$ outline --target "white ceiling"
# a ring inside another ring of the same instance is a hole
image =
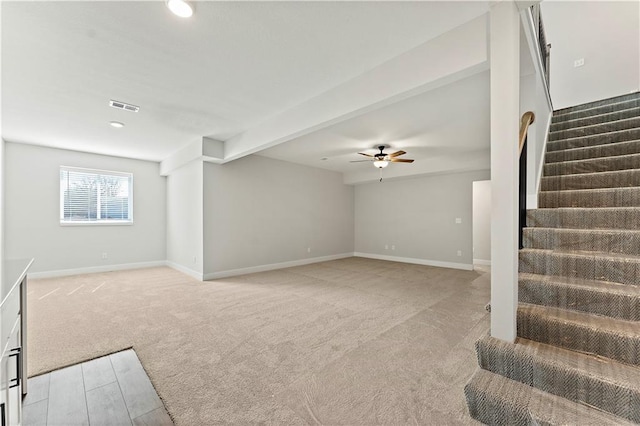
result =
[[[489,169],[490,121],[489,72],[485,71],[468,78],[368,113],[262,151],[259,155],[345,173],[345,181],[359,181],[364,179],[355,177],[365,173],[364,180],[379,176],[379,171],[369,162],[353,163],[349,161],[366,159],[357,152],[376,153],[378,145],[389,145],[388,153],[403,149],[408,153],[400,158],[416,159],[412,164],[391,164],[384,170],[384,174],[393,177],[444,171],[436,164],[448,164],[448,171],[456,171],[456,166],[465,167],[464,163],[458,161],[461,156],[475,156],[487,161],[479,162],[478,168]],[[430,166],[425,171],[425,163]]]
[[[2,2],[2,136],[4,140],[158,161],[205,135],[223,141],[244,131],[274,115],[326,91],[487,11],[487,2],[199,2],[194,17],[185,21],[169,13],[163,1],[145,2]],[[306,154],[293,142],[264,154],[306,163],[330,156],[327,167],[339,169],[333,162],[355,149],[364,149],[383,139],[416,157],[465,148],[468,122],[441,114],[442,102],[417,98],[398,105],[300,139],[299,144],[310,149]],[[120,111],[107,106],[110,98],[141,106],[139,114]],[[125,129],[115,129],[107,125],[112,119],[126,123]],[[321,154],[313,140],[326,140],[326,152]],[[338,149],[348,139],[357,143]],[[476,101],[462,104],[477,108]]]

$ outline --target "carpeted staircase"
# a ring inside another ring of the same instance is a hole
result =
[[[512,425],[538,424],[615,425],[640,423],[640,92],[554,111],[547,147],[538,209],[528,211],[519,268],[519,305],[517,317],[518,340],[512,344],[486,336],[475,344],[480,368],[465,388],[470,414],[482,423]]]

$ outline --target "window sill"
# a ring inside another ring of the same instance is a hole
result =
[[[70,227],[79,226],[128,226],[133,225],[133,221],[106,221],[84,222],[64,222],[60,221],[60,226],[72,226]]]

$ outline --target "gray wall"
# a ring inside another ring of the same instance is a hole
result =
[[[395,257],[401,260],[415,260],[443,266],[461,267],[466,264],[470,269],[472,262],[472,181],[490,179],[489,171],[479,171],[379,182],[355,186],[355,252],[380,257]],[[460,218],[463,222],[456,225],[455,218]],[[458,250],[462,252],[461,256],[456,255]]]
[[[552,44],[551,53],[551,68],[550,84],[553,107],[556,109],[640,90],[640,1],[542,1],[541,6],[548,42]],[[574,68],[574,60],[584,58],[584,66]]]
[[[201,161],[193,161],[173,171],[167,177],[167,201],[166,205],[167,217],[166,237],[167,247],[167,259],[170,265],[197,278],[202,279],[204,262],[203,257],[203,165]]]
[[[159,175],[159,163],[120,158],[20,144],[5,143],[5,256],[11,258],[36,258],[30,272],[49,272],[65,270],[83,271],[93,268],[107,268],[113,265],[137,264],[149,262],[163,262],[166,258],[165,235],[165,179]],[[59,222],[60,185],[59,166],[68,166],[128,172],[134,174],[134,223],[130,225],[89,225],[61,226]],[[107,253],[107,259],[102,259],[102,253]]]
[[[205,276],[233,270],[337,255],[353,252],[354,222],[353,187],[343,185],[343,174],[253,155],[222,165],[204,163],[204,232]]]
[[[490,263],[491,257],[491,180],[477,181],[473,182],[473,219],[472,223],[473,231],[473,260],[474,264],[485,264]]]

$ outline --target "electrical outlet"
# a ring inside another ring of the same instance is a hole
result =
[[[193,263],[196,264],[197,262],[197,258],[195,255],[193,258]]]
[[[308,247],[307,250],[308,253],[311,253],[311,247]]]
[[[392,245],[391,248],[391,250],[395,250],[395,245]]]
[[[462,223],[462,219],[460,218],[456,218],[455,221],[456,224],[460,224]]]
[[[458,257],[462,256],[462,251],[460,250],[457,251],[457,256],[460,256]]]
[[[574,67],[580,67],[584,65],[584,62],[585,64],[584,58],[582,58],[574,60]]]
[[[388,250],[389,248],[388,244],[387,246],[386,244],[384,247],[385,250]]]
[[[108,254],[105,252],[103,252],[102,255],[102,259],[106,259],[108,258]]]

